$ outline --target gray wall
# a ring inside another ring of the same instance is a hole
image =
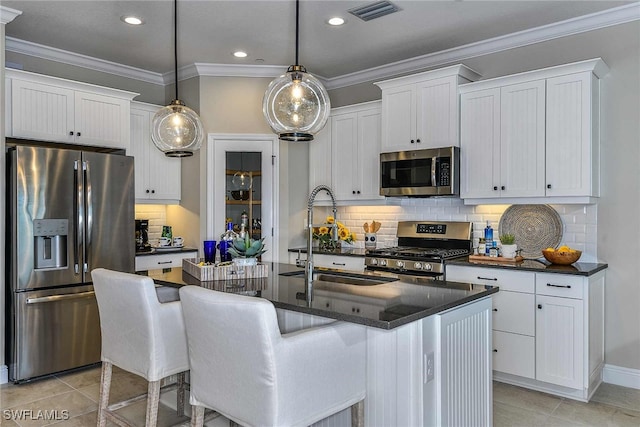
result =
[[[0,199],[0,243],[0,261],[0,291],[0,384],[4,378],[1,378],[3,373],[2,368],[5,363],[5,288],[5,247],[4,243],[6,238],[5,233],[5,185],[6,170],[5,151],[5,116],[3,107],[0,116],[0,188],[3,189]],[[0,64],[4,64],[5,50],[5,25],[0,23]],[[5,84],[4,71],[4,67],[0,67],[0,102],[4,102],[5,95],[4,88]]]
[[[640,23],[636,22],[598,30],[462,61],[466,65],[480,73],[485,79],[598,57],[602,57],[612,71],[601,81],[601,181],[602,195],[598,203],[598,258],[608,262],[607,278],[605,330],[605,363],[640,370],[640,264],[636,256],[640,253],[640,173],[640,53]],[[364,84],[354,87],[330,91],[333,106],[352,104],[380,98],[380,90],[372,84]]]

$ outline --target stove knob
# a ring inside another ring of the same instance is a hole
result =
[[[403,268],[405,265],[406,264],[402,261],[397,261],[396,264],[398,268]]]
[[[387,261],[383,259],[384,260],[380,260],[380,266],[385,266],[387,265]]]
[[[378,264],[378,260],[374,258],[372,260],[371,258],[370,264],[372,265],[376,265]]]
[[[423,268],[423,264],[420,262],[415,262],[414,264],[414,268],[417,270],[419,270]]]
[[[427,271],[431,271],[432,269],[432,265],[428,263],[426,265],[425,263],[425,268]]]

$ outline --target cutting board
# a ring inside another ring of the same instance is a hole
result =
[[[480,255],[469,255],[469,261],[472,262],[498,263],[518,263],[524,261],[524,258],[520,256],[516,256],[515,258],[495,257],[492,257]]]

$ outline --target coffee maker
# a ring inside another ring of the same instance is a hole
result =
[[[149,243],[148,231],[149,229],[149,219],[135,219],[135,234],[136,252],[150,252],[152,249]]]

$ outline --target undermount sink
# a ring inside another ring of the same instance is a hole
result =
[[[377,285],[396,280],[392,278],[374,277],[366,275],[360,275],[356,273],[351,273],[320,271],[314,271],[313,278],[313,282],[328,282],[348,285],[367,286]],[[297,272],[286,273],[282,273],[283,276],[299,277],[304,278],[304,271],[295,271]]]

